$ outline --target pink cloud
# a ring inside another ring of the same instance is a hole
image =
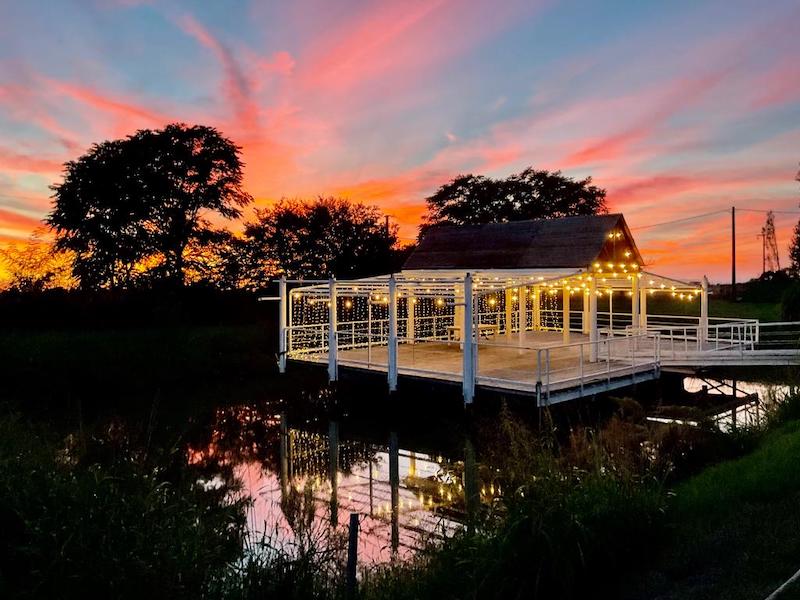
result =
[[[6,169],[11,171],[15,171],[53,175],[59,173],[62,169],[64,162],[60,159],[22,154],[9,149],[0,147],[0,169]]]
[[[191,15],[186,14],[178,19],[178,24],[184,32],[196,39],[201,45],[212,52],[223,67],[224,75],[223,91],[235,110],[238,129],[241,133],[259,129],[259,107],[252,95],[247,77],[240,67],[233,53],[207,29]]]

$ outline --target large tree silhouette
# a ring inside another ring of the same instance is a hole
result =
[[[339,277],[356,277],[388,272],[398,265],[400,254],[394,247],[397,240],[395,227],[386,228],[383,217],[378,208],[337,198],[320,198],[311,201],[285,200],[268,209],[257,211],[257,220],[246,225],[245,234],[248,240],[253,272],[260,272],[264,281],[279,273],[294,277],[318,278],[333,275]]]
[[[503,179],[497,179],[479,175],[460,175],[441,187],[431,196],[426,198],[427,212],[421,229],[438,224],[451,224],[460,225],[596,214],[606,212],[605,190],[592,185],[591,176],[578,181],[562,175],[560,171],[552,172],[529,168]]]
[[[240,216],[240,208],[252,200],[242,188],[242,165],[239,147],[212,127],[171,124],[160,130],[141,130],[126,138],[94,145],[87,154],[66,164],[63,182],[53,186],[53,208],[47,219],[48,225],[55,231],[57,248],[74,251],[73,272],[83,287],[130,287],[141,282],[162,282],[176,286],[184,285],[187,267],[187,249],[211,238],[212,228],[207,218],[212,212],[229,219]]]

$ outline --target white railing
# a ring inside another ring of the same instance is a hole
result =
[[[800,350],[800,322],[767,322],[758,324],[759,334],[757,340],[757,350]]]
[[[658,372],[660,348],[657,335],[643,334],[616,337],[606,336],[594,342],[587,341],[543,347],[514,343],[500,343],[490,340],[476,342],[477,348],[476,383],[508,389],[517,389],[535,392],[543,404],[548,403],[552,394],[561,389],[578,388],[582,394],[586,386],[601,383],[610,384],[612,380],[624,377],[631,377],[632,382],[636,383],[636,375],[646,372]],[[487,367],[485,363],[488,354],[492,363]],[[510,375],[501,374],[503,370],[510,371]]]
[[[658,326],[648,322],[647,328],[631,327],[626,327],[624,335],[638,335],[645,334],[659,336],[663,357],[673,359],[718,352],[738,352],[741,356],[746,351],[755,349],[758,343],[760,333],[758,321],[743,321],[710,322],[706,332],[701,325]],[[615,336],[621,332],[615,331]]]
[[[537,349],[537,384],[540,388],[539,395],[541,404],[549,403],[553,388],[578,387],[582,395],[586,385],[604,381],[609,385],[613,379],[629,376],[632,383],[636,384],[636,374],[645,371],[657,371],[660,363],[660,347],[658,336],[645,333],[619,337],[605,337],[593,342],[584,342]],[[568,364],[560,368],[552,368],[553,355],[557,357],[559,353],[570,349],[577,350],[578,359],[577,372],[575,365]],[[595,351],[597,357],[596,362],[587,362],[586,355],[590,357]],[[647,352],[642,354],[643,348],[647,348]]]
[[[542,347],[543,342],[526,336],[510,338],[504,335],[505,311],[476,314],[476,323],[495,327],[476,328],[476,361],[474,369],[477,383],[537,393],[547,403],[552,393],[565,388],[579,388],[582,394],[587,385],[628,376],[635,382],[636,374],[659,368],[662,360],[704,364],[716,353],[722,359],[756,353],[783,355],[800,353],[800,322],[760,323],[756,320],[709,318],[707,328],[701,327],[698,317],[663,315],[649,315],[647,328],[628,326],[617,328],[618,315],[614,314],[614,328],[600,327],[598,341],[586,341]],[[413,328],[409,331],[407,318],[398,318],[397,344],[404,350],[398,353],[397,364],[400,372],[458,381],[462,378],[463,341],[453,313],[415,316]],[[339,351],[353,351],[344,356],[339,353],[338,360],[341,364],[387,369],[389,326],[388,318],[339,322],[334,336]],[[294,326],[286,328],[286,346],[289,358],[322,362],[328,352],[328,322]],[[570,311],[573,324],[581,324],[583,311]],[[511,328],[518,333],[518,313],[514,313]]]

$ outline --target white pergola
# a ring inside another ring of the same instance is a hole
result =
[[[561,330],[561,344],[568,346],[571,341],[571,309],[575,295],[582,299],[579,331],[588,337],[589,363],[598,361],[598,342],[604,337],[615,336],[611,298],[620,293],[630,298],[630,313],[625,315],[625,334],[648,329],[647,297],[654,295],[667,295],[680,300],[700,299],[699,333],[704,339],[708,331],[708,283],[705,276],[699,284],[678,280],[642,270],[637,264],[596,262],[582,269],[562,268],[468,270],[464,269],[413,269],[387,275],[351,280],[279,280],[279,367],[283,373],[288,357],[294,358],[315,349],[326,352],[329,378],[334,382],[338,377],[340,348],[386,345],[386,372],[390,391],[396,390],[398,373],[398,347],[402,344],[442,343],[443,339],[456,340],[461,354],[462,388],[465,402],[472,402],[475,388],[477,346],[483,332],[509,345],[515,337],[521,346],[523,339],[536,339],[537,332]],[[609,298],[609,327],[601,328],[598,321],[597,300],[607,294]],[[305,346],[299,351],[296,343],[299,338]]]

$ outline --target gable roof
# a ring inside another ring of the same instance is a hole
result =
[[[429,228],[403,266],[403,270],[444,269],[524,269],[568,267],[585,268],[595,261],[613,258],[611,245],[622,244],[631,251],[630,262],[636,262],[641,266],[643,262],[622,214],[608,214],[461,226],[443,225]],[[608,237],[613,233],[623,234],[618,239]]]

